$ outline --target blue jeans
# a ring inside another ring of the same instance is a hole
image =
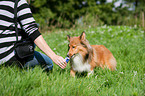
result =
[[[33,58],[29,57],[31,58],[27,58],[29,59],[25,62],[24,67],[25,68],[32,68],[36,66],[37,65],[41,65],[41,66],[44,70],[45,71],[49,71],[53,69],[53,63],[51,59],[47,56],[46,55],[36,51],[34,51],[34,57]]]

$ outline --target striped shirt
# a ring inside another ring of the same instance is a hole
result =
[[[0,3],[0,64],[2,64],[15,58],[14,45],[14,44],[16,41],[15,25],[14,22],[14,10],[15,0],[1,0]],[[18,30],[24,30],[23,33],[30,37],[33,41],[40,35],[41,35],[39,31],[38,30],[37,24],[36,24],[31,12],[31,11],[28,4],[27,4],[26,0],[18,0],[17,12],[18,26]],[[21,33],[20,35],[19,33],[18,40],[21,40],[23,38]]]

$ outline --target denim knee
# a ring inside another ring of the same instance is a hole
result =
[[[46,55],[42,53],[36,51],[35,50],[34,55],[39,63],[43,66],[44,69],[52,70],[53,68],[53,63],[51,59]]]

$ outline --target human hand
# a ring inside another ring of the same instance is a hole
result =
[[[56,64],[63,69],[65,68],[67,64],[64,58],[60,56],[56,55],[52,58],[52,59],[55,64]]]

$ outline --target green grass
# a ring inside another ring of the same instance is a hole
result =
[[[43,33],[44,38],[52,49],[59,55],[65,57],[67,53],[68,47],[67,49],[68,43],[66,35],[68,34],[72,36],[76,36],[80,35],[82,31],[86,31],[86,37],[91,44],[105,45],[114,55],[117,61],[117,71],[113,72],[107,69],[104,70],[100,68],[96,68],[94,75],[88,78],[88,77],[78,75],[74,78],[70,77],[70,69],[69,62],[66,68],[62,70],[61,68],[54,64],[54,68],[52,73],[48,74],[44,73],[42,69],[39,66],[34,68],[34,70],[21,70],[15,66],[13,67],[0,67],[0,96],[144,96],[145,94],[145,42],[143,30],[137,28],[122,26],[101,26],[103,27],[89,28],[84,30],[80,29],[63,31],[48,33]],[[41,51],[37,48],[36,49],[37,51]]]

